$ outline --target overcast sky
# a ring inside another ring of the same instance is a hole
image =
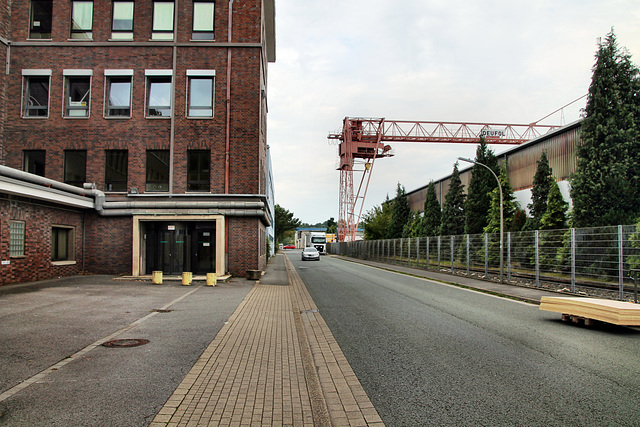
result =
[[[311,224],[338,217],[339,175],[337,169],[337,146],[328,143],[327,134],[339,131],[345,117],[384,117],[389,120],[520,123],[534,122],[587,93],[598,40],[614,28],[620,46],[627,47],[635,64],[640,64],[640,0],[605,1],[601,0],[502,0],[488,1],[454,0],[337,1],[305,2],[298,0],[276,0],[276,61],[269,66],[268,114],[268,141],[272,156],[276,203],[290,211],[303,222]],[[458,156],[474,157],[476,145],[392,143],[396,156],[376,160],[362,214],[383,202],[387,194],[393,198],[398,181],[409,192],[450,174]],[[546,124],[565,124],[578,120],[584,99],[541,123]],[[497,154],[506,151],[507,146],[490,146]]]

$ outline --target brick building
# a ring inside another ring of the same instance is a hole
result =
[[[263,269],[266,263],[268,232],[272,219],[266,127],[268,63],[275,60],[274,0],[211,1],[197,0],[94,0],[0,0],[0,53],[5,59],[6,71],[0,79],[0,164],[4,166],[0,172],[0,284],[83,272],[143,275],[159,269],[168,274],[217,272],[243,275],[247,269]]]

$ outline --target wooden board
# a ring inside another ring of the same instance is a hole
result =
[[[584,318],[597,320],[618,325],[636,326],[640,326],[640,304],[636,304],[628,302],[608,300],[592,298],[572,297],[541,297],[540,310],[555,312]]]

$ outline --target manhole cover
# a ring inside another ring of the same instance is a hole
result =
[[[143,345],[149,343],[149,340],[143,339],[120,339],[116,340],[108,341],[102,344],[102,346],[109,347],[133,347]]]

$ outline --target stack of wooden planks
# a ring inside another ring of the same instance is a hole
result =
[[[596,320],[617,325],[640,326],[640,304],[636,304],[628,302],[591,298],[575,297],[541,297],[540,310],[562,313],[564,321],[570,318],[575,322],[577,319],[586,320],[588,324],[590,320]]]

